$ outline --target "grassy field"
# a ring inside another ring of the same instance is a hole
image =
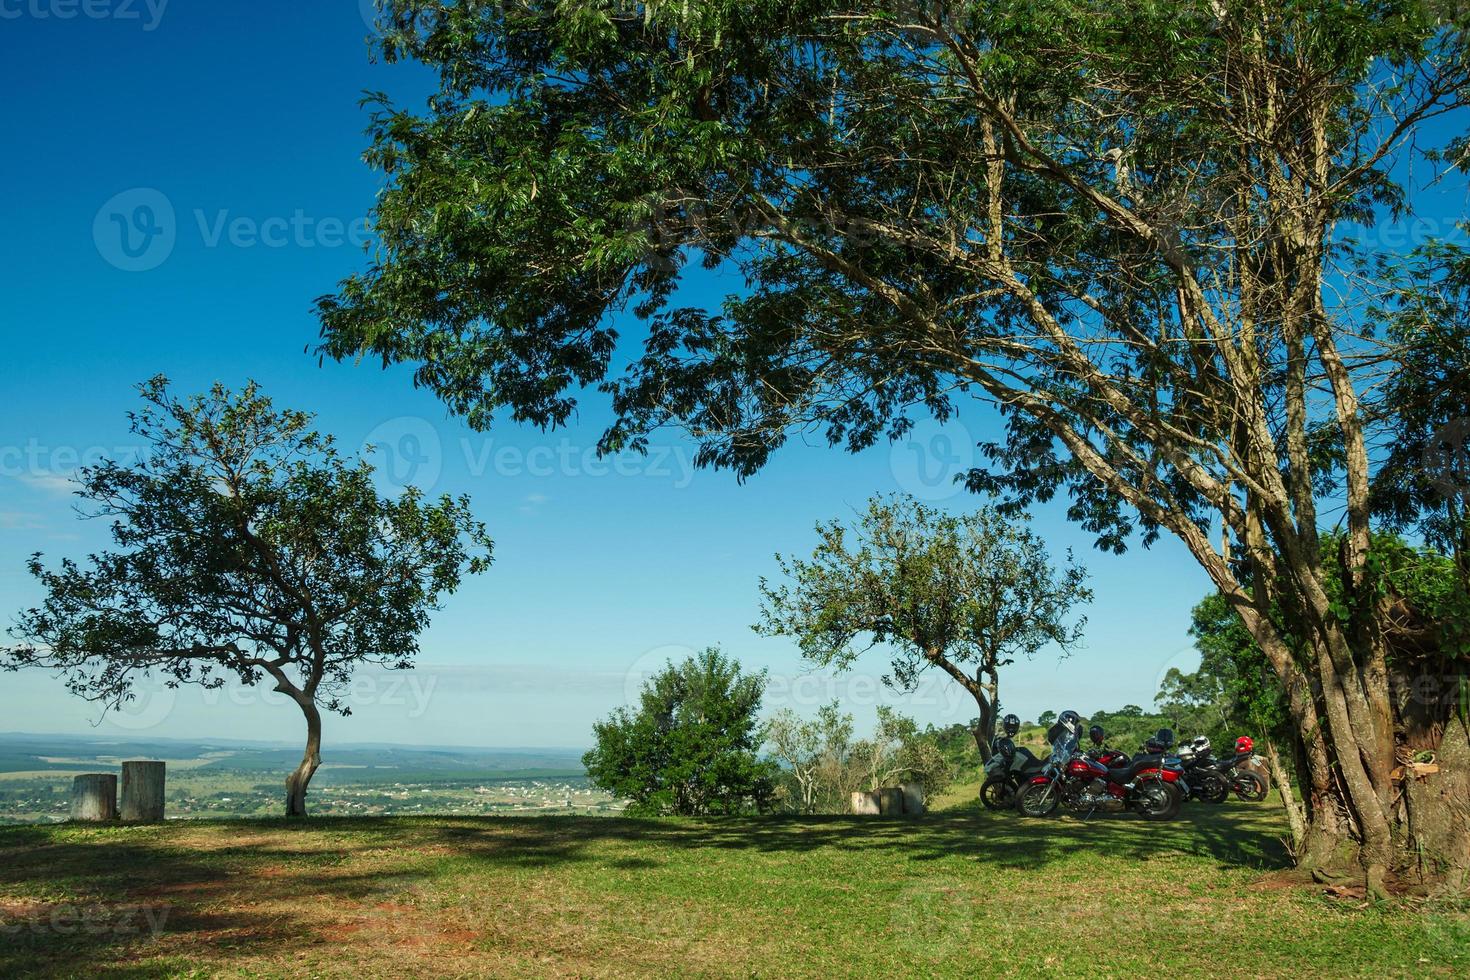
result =
[[[1236,804],[1220,808],[1186,807],[1184,819],[1162,826],[1119,817],[1035,822],[965,806],[908,822],[853,818],[670,820],[558,817],[317,819],[296,826],[276,821],[188,822],[148,828],[11,827],[0,831],[0,976],[404,976],[975,976],[999,973],[1069,976],[1464,976],[1470,973],[1470,922],[1463,909],[1376,908],[1286,880],[1276,809]]]

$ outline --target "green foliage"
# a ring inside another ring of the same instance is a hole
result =
[[[919,783],[931,799],[950,785],[956,772],[955,755],[967,760],[976,755],[972,732],[959,725],[941,734],[931,727],[921,732],[916,723],[885,706],[878,708],[878,722],[871,737],[853,740],[853,715],[840,712],[838,701],[821,707],[815,719],[804,721],[788,708],[777,713],[768,724],[766,736],[775,758],[782,764],[786,808],[801,813],[849,813],[851,792],[907,783]],[[968,757],[953,744],[956,736],[969,746]]]
[[[370,462],[341,459],[330,437],[311,430],[311,415],[275,407],[253,382],[235,393],[218,384],[205,394],[177,399],[162,376],[139,386],[146,406],[132,417],[132,431],[147,448],[137,461],[108,460],[81,471],[79,495],[86,515],[108,519],[116,550],[93,555],[85,566],[68,559],[52,570],[34,555],[29,566],[46,593],[41,606],[23,611],[13,632],[24,644],[0,655],[4,667],[43,666],[59,672],[72,692],[110,707],[130,700],[138,678],[161,674],[172,687],[187,682],[218,689],[233,677],[243,684],[271,683],[300,703],[350,714],[345,695],[355,667],[365,663],[408,668],[440,597],[456,590],[463,576],[489,567],[491,542],[464,498],[428,502],[413,488],[395,500],[377,496]]]
[[[1392,286],[1374,317],[1384,323],[1392,345],[1392,370],[1371,405],[1378,422],[1384,428],[1383,459],[1374,481],[1374,509],[1391,529],[1416,529],[1432,546],[1455,556],[1463,577],[1470,581],[1470,311],[1470,251],[1457,242],[1432,242],[1389,268]]]
[[[593,727],[596,744],[582,759],[593,784],[630,801],[630,810],[641,813],[694,815],[769,810],[773,801],[777,766],[756,756],[764,735],[757,720],[766,683],[765,674],[743,674],[739,664],[712,647],[678,664],[671,663],[644,685],[637,709],[621,708]]]
[[[1174,719],[1162,714],[1150,714],[1134,709],[1138,706],[1127,706],[1115,712],[1097,711],[1086,718],[1084,729],[1096,723],[1104,728],[1106,735],[1106,744],[1121,751],[1132,753],[1138,751],[1146,740],[1161,728],[1173,728],[1180,737],[1191,736],[1202,733],[1176,724]]]
[[[1065,567],[1055,570],[1043,542],[1019,520],[1007,518],[991,508],[955,516],[904,496],[872,499],[854,526],[834,521],[816,527],[820,541],[809,560],[776,557],[786,582],[777,586],[761,579],[762,617],[757,633],[797,638],[804,656],[819,666],[846,669],[871,647],[882,645],[891,653],[891,673],[883,679],[901,691],[913,691],[926,668],[937,667],[962,684],[976,698],[981,710],[980,728],[987,738],[993,725],[999,668],[1052,644],[1064,652],[1080,640],[1086,618],[1070,619],[1073,607],[1091,600],[1084,570],[1068,557]]]

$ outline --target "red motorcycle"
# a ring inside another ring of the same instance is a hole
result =
[[[1077,739],[1059,739],[1041,774],[1033,778],[1022,790],[1017,801],[1017,809],[1026,816],[1039,817],[1049,816],[1062,806],[1082,812],[1132,810],[1149,820],[1168,820],[1178,815],[1184,796],[1181,771],[1161,754],[1142,756],[1114,767],[1077,751]],[[1120,753],[1108,757],[1115,761]]]

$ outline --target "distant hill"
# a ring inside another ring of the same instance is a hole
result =
[[[44,735],[24,733],[0,733],[0,773],[59,773],[88,771],[127,759],[153,759],[169,761],[174,767],[202,772],[209,770],[270,773],[287,771],[300,761],[301,747],[285,742],[251,742],[235,740],[191,740],[93,735]],[[478,748],[396,745],[376,743],[328,744],[317,782],[389,782],[410,778],[414,780],[582,776],[581,750],[558,748]]]

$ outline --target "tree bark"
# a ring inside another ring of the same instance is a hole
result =
[[[302,761],[286,780],[286,817],[291,818],[303,818],[307,816],[306,798],[309,783],[321,764],[320,753],[322,726],[320,711],[310,701],[300,704],[307,723],[307,741]]]
[[[1287,778],[1275,744],[1268,741],[1266,745],[1268,761],[1272,780],[1278,789],[1292,837],[1292,846],[1293,856],[1300,853],[1306,837],[1306,824],[1304,815]]]

